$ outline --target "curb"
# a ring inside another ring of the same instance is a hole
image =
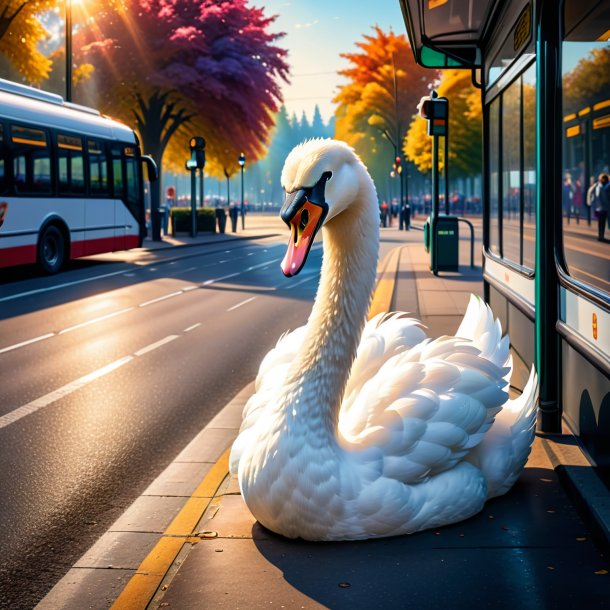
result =
[[[586,522],[591,525],[593,534],[598,544],[605,552],[610,552],[610,495],[606,486],[596,473],[594,468],[579,445],[575,437],[570,434],[538,436],[563,486]]]
[[[240,235],[232,236],[230,235],[224,238],[213,241],[204,241],[189,243],[182,243],[172,244],[168,243],[165,245],[153,247],[146,247],[142,246],[141,249],[146,252],[154,252],[160,250],[164,250],[188,247],[214,245],[230,241],[250,239],[260,239],[278,236],[280,233],[270,233],[268,234],[257,234],[244,236]],[[162,240],[161,241],[156,243],[167,243]]]

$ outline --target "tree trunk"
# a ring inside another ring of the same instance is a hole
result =
[[[162,163],[163,155],[169,141],[178,128],[192,117],[183,109],[175,111],[175,103],[170,100],[170,92],[164,93],[155,90],[146,100],[139,93],[136,97],[138,108],[133,111],[135,116],[144,154],[149,154],[156,162],[159,174],[158,180],[150,183],[151,195],[151,217],[152,237],[153,241],[161,241],[161,223],[160,214],[162,178]]]

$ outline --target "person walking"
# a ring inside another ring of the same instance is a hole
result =
[[[598,241],[604,241],[606,224],[608,220],[608,213],[610,209],[610,180],[608,174],[602,172],[598,178],[597,182],[592,185],[587,193],[587,202],[591,201],[591,206],[595,211],[598,222]]]

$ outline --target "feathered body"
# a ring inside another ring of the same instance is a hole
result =
[[[500,326],[482,300],[473,296],[456,336],[428,340],[421,324],[404,313],[379,315],[364,325],[374,287],[378,250],[378,210],[375,189],[366,169],[347,145],[331,140],[313,140],[295,148],[287,158],[281,180],[287,192],[316,181],[323,170],[333,172],[328,184],[330,210],[323,229],[324,255],[319,289],[307,325],[283,337],[263,361],[256,382],[256,392],[245,406],[243,425],[232,449],[231,470],[237,472],[243,497],[253,514],[264,526],[287,537],[314,540],[353,540],[409,533],[462,520],[481,511],[486,499],[506,492],[518,476],[528,456],[534,432],[537,383],[533,372],[521,398],[508,401],[507,389],[511,368],[508,337],[502,338]]]

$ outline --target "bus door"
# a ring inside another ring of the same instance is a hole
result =
[[[124,151],[125,146],[112,146],[113,197],[114,239],[114,250],[126,249],[126,227],[128,223],[127,211],[125,204],[127,185]]]
[[[86,253],[86,244],[89,237],[86,227],[87,223],[85,212],[85,186],[83,137],[72,134],[57,133],[57,177],[58,197],[56,203],[57,212],[67,221],[70,230],[71,248],[71,257],[78,257]]]
[[[88,229],[94,238],[88,245],[88,254],[114,250],[115,230],[114,206],[109,177],[109,153],[105,143],[101,140],[89,138],[87,142],[87,159],[89,178],[89,190],[86,203],[86,210]]]

